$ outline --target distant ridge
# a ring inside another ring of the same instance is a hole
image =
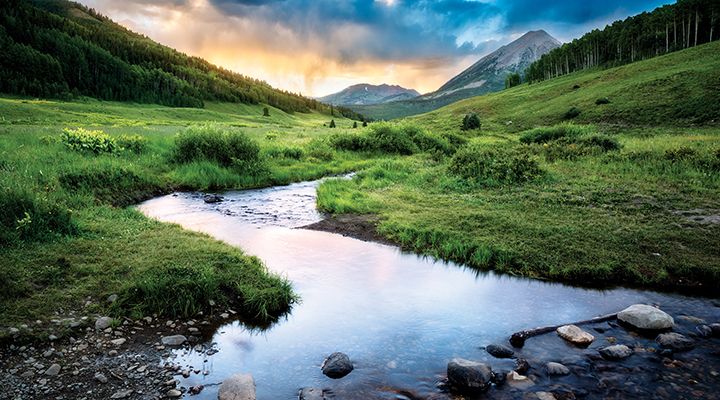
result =
[[[374,85],[364,83],[351,86],[339,92],[319,98],[318,100],[328,104],[348,106],[355,105],[362,105],[381,104],[394,101],[406,100],[414,98],[420,95],[416,90],[411,89],[407,89],[397,85],[387,85],[389,84]]]

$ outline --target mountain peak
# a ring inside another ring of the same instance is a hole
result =
[[[319,98],[320,101],[335,105],[364,105],[385,103],[390,101],[405,100],[414,98],[420,95],[416,90],[404,88],[398,85],[392,85],[386,84],[374,85],[366,83],[361,83],[350,86],[339,92]]]

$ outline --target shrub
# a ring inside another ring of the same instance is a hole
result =
[[[533,143],[540,144],[546,143],[555,140],[566,137],[575,137],[583,135],[592,134],[596,131],[595,127],[591,125],[576,125],[569,123],[565,123],[549,127],[541,127],[532,129],[523,133],[520,138],[520,142],[527,144]]]
[[[581,114],[581,110],[576,107],[572,107],[564,114],[563,119],[567,120],[576,118],[577,117]]]
[[[132,152],[137,154],[141,154],[145,151],[147,147],[148,141],[145,137],[138,135],[121,135],[116,139],[116,143],[121,149]]]
[[[101,202],[117,206],[125,206],[146,198],[162,191],[162,187],[157,181],[139,173],[129,167],[112,164],[101,164],[73,170],[60,174],[58,178],[61,185],[67,190],[75,192],[88,192]]]
[[[260,147],[246,135],[241,132],[227,131],[217,126],[208,125],[190,127],[176,137],[172,159],[178,163],[187,163],[195,161],[213,161],[224,167],[236,166],[245,167],[260,162]]]
[[[0,191],[0,245],[10,245],[20,241],[41,240],[57,234],[73,234],[78,230],[72,219],[71,211],[66,207],[49,198],[20,187],[2,187]]]
[[[515,150],[488,148],[476,144],[472,144],[460,148],[451,160],[448,169],[450,173],[472,182],[486,184],[510,184],[526,182],[542,176],[543,172],[540,168],[538,163],[526,153]]]
[[[596,105],[601,105],[610,104],[610,100],[606,97],[602,97],[604,98],[598,98],[595,102]]]
[[[335,153],[328,143],[323,140],[312,140],[308,146],[307,155],[321,161],[330,161],[334,159]]]
[[[450,132],[446,132],[442,134],[442,137],[446,139],[451,145],[457,148],[458,148],[468,143],[468,139],[466,137]]]
[[[75,151],[87,152],[95,154],[106,153],[112,153],[119,150],[115,140],[107,134],[100,130],[90,131],[83,128],[72,129],[66,128],[61,135],[61,142],[68,148]]]
[[[330,122],[329,127],[330,128],[336,128],[336,124],[333,118]]]
[[[408,125],[400,126],[388,123],[378,123],[372,125],[368,134],[368,145],[375,150],[387,153],[409,155],[418,151],[418,147],[414,141],[412,135],[416,133],[415,127]]]
[[[608,136],[598,135],[583,137],[563,138],[545,145],[544,149],[546,160],[551,162],[558,159],[573,160],[583,156],[598,154],[618,150],[622,147],[617,140]]]
[[[303,158],[305,154],[302,148],[296,147],[272,147],[265,150],[266,155],[271,158],[283,158],[294,159],[299,160]]]
[[[264,107],[263,110],[263,116],[266,117],[270,117],[270,115],[268,107]]]
[[[346,133],[342,134],[337,134],[333,135],[330,139],[332,146],[338,150],[353,151],[369,151],[370,147],[367,139],[365,135]]]
[[[678,148],[673,149],[669,149],[665,151],[664,158],[674,163],[676,162],[685,161],[691,160],[696,158],[698,154],[696,150],[688,147],[683,146]]]
[[[475,113],[471,113],[465,115],[463,119],[461,129],[465,131],[470,130],[481,129],[481,122],[479,116]]]

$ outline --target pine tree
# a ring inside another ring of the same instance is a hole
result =
[[[329,128],[335,128],[336,126],[334,119],[333,119],[330,121]]]
[[[353,129],[359,128],[358,127],[357,121],[354,121],[353,124]]]
[[[266,117],[270,117],[270,115],[268,107],[264,107],[263,110],[263,116]]]

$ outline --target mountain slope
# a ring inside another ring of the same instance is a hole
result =
[[[509,73],[521,73],[530,65],[548,52],[560,46],[560,42],[543,30],[529,32],[507,45],[503,46],[480,60],[447,82],[437,91],[423,95],[411,100],[393,102],[381,105],[360,105],[350,106],[354,110],[375,119],[389,119],[413,115],[428,112],[463,99],[504,89],[504,81]]]
[[[329,111],[328,107],[313,99],[275,89],[266,83],[217,67],[202,59],[188,56],[128,30],[109,19],[82,5],[63,0],[3,0],[0,4],[0,73],[0,92],[19,95],[49,98],[68,98],[87,96],[105,100],[128,101],[187,107],[202,107],[205,100],[253,104],[265,103],[288,112]]]
[[[395,101],[406,100],[414,98],[420,95],[416,90],[411,89],[407,89],[397,85],[389,85],[385,84],[379,85],[372,85],[363,83],[351,86],[339,92],[333,94],[318,98],[322,102],[335,105],[361,105],[380,104]]]

